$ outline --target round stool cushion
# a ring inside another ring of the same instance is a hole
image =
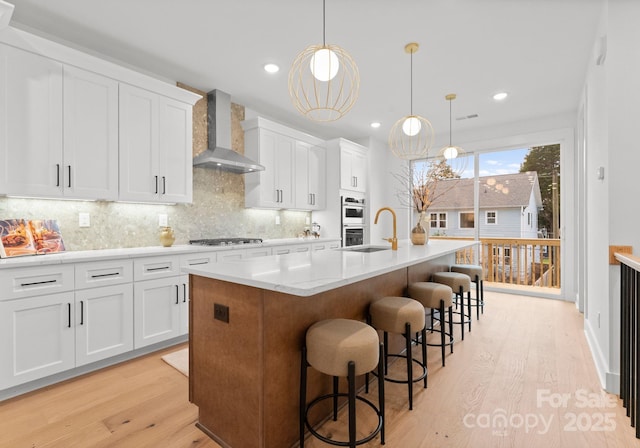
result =
[[[452,306],[452,296],[453,292],[451,287],[444,284],[432,282],[417,282],[409,285],[408,292],[411,298],[421,303],[424,308],[434,308],[438,309],[440,306],[440,300],[444,301],[444,307],[448,308]]]
[[[307,361],[312,367],[321,372],[333,376],[348,376],[348,363],[352,360],[355,364],[355,375],[361,375],[371,371],[377,366],[379,359],[379,339],[378,334],[374,328],[360,321],[347,319],[328,319],[313,324],[306,333]]]
[[[401,334],[404,334],[406,329],[406,323],[410,324],[412,332],[419,331],[423,329],[425,325],[425,313],[422,304],[412,299],[405,297],[398,297],[388,296],[375,301],[370,306],[369,311],[371,318],[371,325],[375,328],[382,331]]]
[[[463,292],[468,292],[470,288],[471,281],[469,276],[465,274],[454,272],[437,272],[432,275],[432,281],[435,282],[444,284],[449,286],[453,291],[457,293],[460,289],[461,285]]]
[[[452,265],[450,269],[452,273],[453,272],[462,273],[467,275],[473,280],[477,275],[479,279],[483,279],[483,271],[482,267],[478,265],[468,264],[460,264],[458,265]]]

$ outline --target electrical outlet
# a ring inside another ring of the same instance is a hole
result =
[[[83,212],[79,213],[79,227],[90,227],[90,215],[91,214]]]
[[[305,219],[305,223],[306,225],[310,225],[311,223],[311,218],[310,216],[306,216]]]
[[[277,215],[275,217],[275,223],[276,225],[280,225],[280,217],[281,216]]]
[[[219,320],[223,322],[229,323],[229,307],[224,305],[214,303],[214,318],[215,320]]]
[[[166,214],[159,214],[158,217],[158,222],[160,227],[167,227],[168,225],[168,215]]]

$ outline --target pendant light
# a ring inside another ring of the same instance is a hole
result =
[[[449,164],[453,173],[458,177],[462,175],[466,168],[467,162],[466,152],[460,147],[452,145],[452,101],[457,98],[456,94],[449,94],[444,97],[449,103],[449,144],[441,148],[438,154],[438,158]]]
[[[410,114],[402,118],[395,123],[390,131],[389,140],[389,146],[394,155],[399,158],[409,160],[421,158],[426,158],[433,143],[434,133],[431,123],[425,118],[421,116],[413,114],[413,54],[419,50],[419,43],[410,43],[405,46],[405,51],[411,55],[410,98],[411,105],[410,110]]]
[[[358,98],[359,88],[359,74],[356,64],[347,51],[337,45],[326,44],[325,33],[325,0],[323,0],[323,41],[321,45],[311,45],[304,49],[295,59],[289,73],[288,86],[291,99],[296,109],[311,120],[323,122],[334,121],[346,114],[353,106]]]

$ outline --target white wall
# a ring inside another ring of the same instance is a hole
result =
[[[640,221],[640,209],[637,205],[637,195],[640,190],[637,185],[640,150],[637,131],[638,117],[637,111],[640,104],[640,61],[637,54],[640,31],[635,23],[640,14],[640,2],[609,1],[603,13],[599,35],[608,37],[606,59],[603,66],[589,66],[585,92],[586,116],[586,183],[587,211],[584,217],[587,223],[587,265],[586,269],[587,287],[585,329],[603,385],[609,392],[617,392],[619,387],[619,277],[619,266],[608,266],[608,245],[631,245],[636,255],[640,246],[640,233],[637,229]],[[597,167],[604,167],[605,177],[602,181],[596,178]],[[599,50],[599,41],[594,46],[594,56]]]

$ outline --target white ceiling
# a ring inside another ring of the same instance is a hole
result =
[[[431,120],[437,134],[449,136],[449,103],[443,98],[450,92],[459,96],[453,103],[453,134],[469,130],[559,114],[575,113],[588,65],[593,63],[592,48],[596,38],[596,26],[604,0],[326,0],[326,41],[347,49],[358,64],[361,80],[360,97],[352,110],[338,122],[316,124],[297,114],[289,98],[287,83],[288,69],[295,56],[308,45],[322,43],[322,0],[8,0],[16,6],[11,24],[78,46],[172,81],[179,81],[202,90],[220,89],[232,94],[232,100],[257,112],[324,138],[342,137],[356,139],[372,135],[384,141],[393,123],[410,111],[410,56],[403,51],[406,43],[416,41],[421,48],[413,57],[414,92],[413,111]],[[271,61],[282,67],[277,75],[268,75],[261,67]],[[505,102],[497,103],[490,97],[503,89],[511,94]],[[455,117],[478,113],[478,118],[458,122]],[[374,130],[368,126],[371,121],[382,121],[382,128]]]

